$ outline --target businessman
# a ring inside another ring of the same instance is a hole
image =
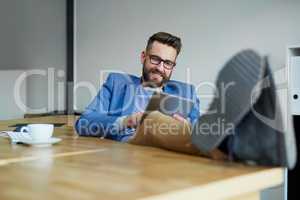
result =
[[[141,54],[142,73],[140,77],[128,74],[110,73],[106,81],[100,90],[97,95],[77,121],[75,127],[79,135],[84,136],[90,136],[101,137],[123,142],[127,142],[134,134],[143,114],[153,92],[162,92],[190,99],[195,103],[186,120],[178,114],[173,115],[173,119],[183,122],[187,121],[191,124],[195,123],[199,116],[199,100],[196,95],[195,88],[191,85],[170,79],[176,65],[176,60],[180,52],[182,44],[180,38],[165,32],[158,32],[151,36],[148,40],[146,48]]]

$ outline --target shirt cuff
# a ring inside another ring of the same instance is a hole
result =
[[[114,123],[113,125],[115,129],[119,130],[120,131],[121,131],[127,128],[127,127],[124,126],[123,122],[127,116],[126,114],[126,116],[118,117]]]

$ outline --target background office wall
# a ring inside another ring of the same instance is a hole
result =
[[[77,0],[76,18],[77,22],[76,41],[76,55],[75,81],[82,86],[90,83],[98,90],[100,83],[101,72],[115,70],[141,75],[141,65],[139,59],[140,53],[144,48],[148,37],[153,33],[159,31],[167,31],[180,36],[183,41],[183,50],[178,59],[178,64],[172,78],[198,84],[198,93],[201,98],[201,107],[204,111],[210,102],[213,89],[207,83],[215,80],[218,70],[228,58],[238,51],[245,48],[254,48],[262,54],[268,54],[273,69],[281,69],[285,67],[286,45],[299,43],[300,28],[299,24],[300,12],[300,0],[272,0],[266,1],[228,0],[224,1],[214,0],[188,0],[184,1],[176,0],[151,1],[143,0],[109,0],[87,0],[83,1]],[[95,94],[90,92],[86,87],[79,87],[75,94],[75,108],[82,111]],[[285,72],[281,70],[278,74],[280,81],[284,81]]]
[[[16,96],[17,101],[13,101],[14,98],[15,100],[14,88],[15,90],[15,83],[19,76],[20,77],[25,71],[23,70],[1,70],[0,74],[0,78],[1,82],[0,87],[1,96],[0,101],[0,120],[10,119],[21,118],[25,112],[21,109],[20,109],[18,105],[25,104],[26,106],[26,81],[23,81],[21,86],[17,89],[18,91],[18,96]]]
[[[64,76],[60,77],[65,69],[65,15],[65,0],[0,0],[0,24],[1,28],[0,41],[0,54],[1,94],[6,94],[12,90],[15,81],[19,77],[15,75],[20,71],[26,72],[29,76],[25,80],[27,87],[25,101],[28,108],[25,112],[34,112],[32,109],[41,109],[46,112],[54,110],[58,108],[64,109],[64,92],[65,88],[61,87],[62,93],[58,95],[59,84],[61,85],[65,83]],[[7,119],[13,117],[22,117],[24,112],[20,109],[15,107],[14,97],[7,95],[5,102],[12,102],[9,104],[3,103],[3,98],[1,97],[1,106],[6,108],[1,110],[0,115],[1,119]],[[30,75],[32,69],[41,70],[36,72],[41,74]],[[52,79],[48,79],[48,75],[51,77],[54,72],[53,78],[54,83],[47,82]],[[51,85],[54,86],[52,91]]]

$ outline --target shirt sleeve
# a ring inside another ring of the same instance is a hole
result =
[[[188,119],[191,123],[193,125],[196,123],[198,118],[199,118],[200,114],[200,101],[196,93],[196,91],[194,87],[194,86],[191,87],[192,93],[192,99],[194,103],[192,110],[189,115]]]
[[[117,136],[117,129],[114,128],[114,124],[119,116],[109,114],[109,108],[112,95],[113,84],[114,84],[113,76],[110,74],[98,93],[97,95],[86,109],[86,110],[75,123],[75,128],[77,132],[80,136],[90,136],[103,137],[107,137],[114,140]]]

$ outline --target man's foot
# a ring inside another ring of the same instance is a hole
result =
[[[217,148],[226,137],[232,135],[228,141],[228,151],[231,159],[236,160],[264,165],[278,165],[293,168],[296,162],[296,148],[293,127],[289,126],[284,127],[273,79],[266,58],[262,58],[255,52],[251,50],[246,50],[239,53],[229,60],[221,70],[218,76],[216,83],[218,95],[213,100],[207,113],[201,116],[196,124],[193,128],[192,141],[195,146],[202,152],[208,153]],[[292,122],[289,118],[288,122]]]

